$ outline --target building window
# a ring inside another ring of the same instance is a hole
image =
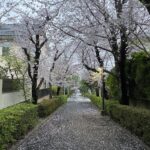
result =
[[[8,47],[3,47],[2,50],[2,56],[8,56],[9,54],[10,48]]]

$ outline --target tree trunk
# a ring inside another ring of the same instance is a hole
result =
[[[99,97],[99,88],[95,88],[96,96]]]
[[[52,99],[52,85],[53,84],[49,83],[49,99]]]
[[[120,64],[118,60],[119,59],[115,60],[115,72],[117,84],[116,85],[118,90],[118,94],[117,97],[121,99],[121,88],[120,84],[121,86],[120,81]]]
[[[33,74],[32,83],[32,96],[33,104],[37,104],[38,98],[38,89],[37,84],[38,76],[39,62],[41,51],[41,50],[40,46],[41,48],[40,43],[40,35],[36,35],[36,41],[35,46],[36,48],[34,60]]]
[[[27,100],[28,102],[27,95],[26,87],[25,82],[25,78],[23,74],[23,79],[22,84],[23,94],[26,102]]]
[[[124,33],[125,29],[123,28],[122,27],[121,34],[121,41],[120,54],[119,69],[120,71],[119,76],[120,82],[121,96],[120,103],[124,105],[129,105],[129,98],[127,92],[128,94],[127,90],[128,92],[127,83],[126,68],[126,58],[127,44],[127,40],[125,32]]]
[[[38,91],[36,87],[36,79],[33,83],[32,81],[32,102],[33,104],[37,104],[38,98]]]
[[[40,40],[41,39],[40,36],[42,35],[38,34],[35,34],[37,35],[30,35],[29,39],[35,47],[35,56],[33,58],[34,62],[34,66],[32,67],[30,63],[31,63],[31,59],[32,60],[29,51],[28,53],[28,49],[23,47],[22,49],[23,49],[25,54],[28,61],[28,74],[31,80],[32,84],[32,100],[33,104],[37,104],[38,98],[38,91],[44,79],[42,79],[39,85],[39,87],[37,87],[38,74],[39,66],[40,61],[39,63],[39,61],[41,53],[41,50],[44,45],[47,41],[47,38],[45,38],[41,43]],[[32,36],[35,36],[35,40],[34,41]],[[33,67],[33,73],[32,71],[31,67],[32,69]]]
[[[120,103],[124,105],[129,105],[129,99],[127,95],[127,81],[125,69],[125,63],[123,59],[120,65],[120,81],[121,95]]]
[[[57,92],[57,97],[60,93],[61,87],[59,86],[58,85]]]
[[[68,88],[66,86],[65,91],[65,95],[68,95]]]

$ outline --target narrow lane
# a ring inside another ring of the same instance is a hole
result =
[[[69,102],[61,107],[49,117],[43,124],[39,126],[34,130],[27,136],[13,149],[24,150],[145,150],[149,149],[136,137],[132,135],[128,131],[124,129],[114,122],[108,117],[104,117],[100,115],[100,111],[91,103],[89,99],[83,97],[78,93],[72,96],[69,100]]]

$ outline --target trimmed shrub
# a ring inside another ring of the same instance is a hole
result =
[[[55,86],[52,86],[52,95],[56,96],[57,94],[57,88],[59,87]]]
[[[84,96],[88,97],[92,102],[94,104],[99,108],[101,109],[102,107],[102,102],[101,98],[96,96],[96,95],[85,94]],[[105,100],[105,107],[108,111],[112,105],[115,104],[119,104],[118,101],[112,100]]]
[[[63,104],[67,102],[68,96],[66,95],[61,95],[57,97],[57,101],[58,100],[60,104]]]
[[[57,97],[53,97],[55,98],[48,100],[50,99],[46,99],[42,101],[42,102],[38,104],[38,111],[39,117],[45,117],[49,115],[57,109],[58,107],[67,102],[67,98],[69,97],[65,96],[59,96]]]
[[[101,108],[102,104],[102,102],[99,96],[98,98],[96,95],[85,94],[85,96],[89,97],[92,102],[99,108]]]
[[[21,103],[16,105],[0,110],[0,149],[6,149],[17,140],[21,138],[24,135],[32,128],[35,126],[38,121],[37,106],[30,103]]]
[[[124,127],[128,129],[133,133],[140,137],[147,145],[150,145],[150,111],[146,109],[137,108],[129,106],[120,105],[117,101],[110,100],[106,100],[108,101],[105,101],[106,109],[106,113],[111,116],[111,118],[119,123]],[[93,95],[85,95],[90,98],[93,103],[100,108],[101,108],[102,103],[100,99],[100,98],[97,97]]]
[[[7,149],[14,143],[18,140],[20,139],[31,129],[38,123],[38,116],[43,117],[45,117],[49,115],[54,111],[60,106],[66,102],[68,97],[66,96],[58,96],[51,100],[43,100],[40,104],[36,105],[29,103],[23,103],[17,104],[13,106],[0,110],[0,150],[4,150]]]
[[[109,107],[109,112],[108,112],[112,118],[118,122],[123,126],[130,130],[130,131],[140,137],[146,144],[150,145],[150,111],[149,111],[145,109],[136,108],[128,106],[124,106],[119,104],[115,104],[110,106],[112,107],[110,109]]]

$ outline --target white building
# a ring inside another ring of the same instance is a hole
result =
[[[9,80],[3,80],[1,77],[0,82],[0,109],[4,108],[17,103],[24,101],[23,93],[20,91],[11,89],[10,84]],[[4,56],[8,55],[10,49],[17,49],[19,48],[14,41],[14,33],[12,26],[14,25],[0,25],[0,56]],[[1,63],[0,65],[2,66],[3,64]]]
[[[20,90],[12,86],[12,81],[10,77],[6,78],[8,79],[3,79],[1,76],[0,81],[0,109],[5,108],[9,106],[13,105],[20,102],[23,102],[24,100],[23,92]],[[9,55],[9,51],[11,50],[11,51],[15,50],[19,50],[21,49],[17,44],[14,39],[15,35],[15,31],[13,30],[15,25],[9,24],[0,24],[0,57],[6,56]],[[44,82],[42,86],[41,87],[42,89],[46,88],[46,85],[49,85]],[[0,62],[0,66],[3,66],[3,64],[4,63]],[[2,73],[3,72],[0,72],[0,76]],[[9,73],[8,71],[8,76],[10,76]]]

